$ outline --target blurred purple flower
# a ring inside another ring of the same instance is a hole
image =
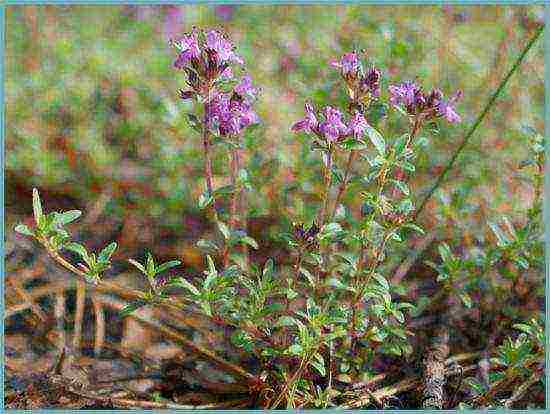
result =
[[[249,75],[245,75],[237,85],[235,86],[234,91],[243,98],[255,99],[257,92],[257,88],[253,88],[251,78]]]
[[[234,12],[235,6],[231,5],[220,5],[215,7],[215,14],[221,19],[227,21],[232,19]]]
[[[369,125],[363,115],[357,110],[354,115],[350,120],[348,125],[349,129],[349,133],[351,133],[357,138],[365,134],[366,129]]]
[[[174,63],[174,66],[179,69],[182,69],[190,63],[192,59],[198,59],[201,52],[199,47],[198,40],[197,32],[195,30],[190,33],[183,36],[179,41],[175,42],[176,47],[181,51],[178,57]]]
[[[351,73],[354,74],[358,71],[360,66],[359,59],[356,52],[350,52],[345,54],[341,57],[339,61],[333,59],[330,63],[331,66],[341,69],[342,74],[345,76]]]
[[[235,99],[228,94],[220,93],[213,98],[206,108],[208,115],[209,127],[218,129],[220,135],[224,136],[233,135],[237,135],[245,128],[251,125],[259,122],[259,118],[252,108],[251,104],[246,101]]]
[[[166,12],[164,17],[163,30],[164,35],[167,40],[174,38],[181,30],[183,25],[184,20],[183,18],[184,16],[182,8],[178,6],[166,6]]]
[[[449,100],[445,101],[444,99],[440,99],[436,106],[437,110],[437,115],[442,116],[446,118],[448,122],[453,123],[457,123],[461,121],[461,117],[456,113],[454,106],[455,102],[462,97],[462,91],[457,91]]]
[[[227,63],[234,62],[240,64],[245,64],[241,57],[234,53],[234,48],[231,42],[223,36],[223,34],[216,30],[209,30],[206,36],[206,47],[213,50],[217,52],[219,61],[222,63]]]
[[[373,67],[369,71],[365,77],[360,81],[360,87],[363,92],[368,92],[374,97],[378,97],[380,94],[380,85],[381,73],[377,68]]]
[[[399,106],[402,105],[407,108],[414,107],[418,102],[419,92],[421,92],[421,88],[413,82],[405,82],[399,85],[390,85],[388,89],[390,93],[390,103],[395,106]]]
[[[424,117],[445,117],[449,122],[454,123],[460,122],[461,118],[456,112],[454,106],[455,102],[462,96],[462,92],[458,91],[448,100],[443,99],[443,93],[438,89],[434,89],[427,95],[423,93],[421,87],[412,82],[406,82],[399,85],[389,85],[390,103],[395,106],[404,106],[407,111],[411,115],[423,114]]]
[[[302,119],[296,122],[290,129],[294,132],[299,132],[303,131],[304,132],[309,133],[316,129],[318,125],[317,117],[316,117],[313,106],[309,103],[306,102],[305,107],[306,116]]]
[[[330,106],[324,108],[323,113],[325,120],[319,124],[319,132],[330,142],[335,142],[337,141],[348,133],[348,128],[345,124],[342,119],[342,113],[338,110]]]

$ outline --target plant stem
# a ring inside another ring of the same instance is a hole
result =
[[[442,183],[446,176],[453,167],[457,159],[490,110],[493,106],[496,100],[504,89],[513,74],[518,70],[526,55],[540,36],[544,29],[544,25],[540,26],[534,35],[527,44],[510,70],[500,83],[497,89],[492,95],[481,113],[466,134],[464,138],[439,176],[422,201],[420,206],[413,215],[413,221],[422,212],[429,200]]]
[[[352,150],[349,155],[347,160],[345,172],[343,180],[339,187],[339,189],[336,197],[333,211],[331,215],[331,220],[333,220],[336,214],[338,206],[343,195],[346,189],[351,171],[352,164],[357,155],[357,151]]]
[[[330,147],[326,153],[326,161],[324,164],[324,183],[325,187],[324,192],[322,204],[318,217],[319,225],[320,229],[325,223],[326,213],[329,202],[330,194],[330,190],[332,179],[332,166],[333,158],[332,147]]]
[[[237,222],[237,211],[238,201],[240,197],[240,192],[237,191],[237,173],[240,167],[239,166],[239,149],[233,148],[230,153],[231,158],[230,165],[230,182],[233,187],[233,192],[231,196],[230,204],[229,221],[229,227],[231,232],[234,232]],[[229,259],[230,247],[228,242],[226,241],[223,253],[223,261],[224,267],[227,267],[229,263]]]
[[[206,89],[206,92],[204,98],[206,102],[204,105],[204,112],[202,130],[203,149],[204,151],[205,163],[204,165],[207,190],[209,196],[213,196],[213,181],[212,164],[210,150],[210,135],[208,127],[209,122],[210,118],[208,108],[208,104],[210,103],[211,85],[209,84]],[[213,209],[216,211],[216,208]]]

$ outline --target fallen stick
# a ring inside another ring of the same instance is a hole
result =
[[[375,391],[370,391],[365,395],[361,395],[338,408],[345,409],[351,409],[364,407],[376,399],[382,401],[386,398],[421,387],[423,384],[422,379],[418,376],[414,376],[398,382],[398,383],[385,387]],[[476,357],[478,353],[465,353],[449,358],[444,362],[447,366],[458,360],[465,361]],[[463,373],[474,371],[477,369],[477,365],[473,364],[462,369]]]
[[[181,344],[195,353],[202,358],[215,364],[227,372],[231,373],[242,379],[251,386],[258,386],[260,382],[258,378],[244,370],[244,369],[220,357],[211,351],[203,348],[195,344],[173,329],[163,325],[159,322],[147,317],[144,317],[139,310],[128,316],[152,327],[169,338]],[[110,298],[102,296],[101,300],[103,304],[119,311],[126,305],[123,302],[114,300]]]

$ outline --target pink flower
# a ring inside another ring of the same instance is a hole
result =
[[[317,118],[315,114],[313,106],[309,103],[306,102],[305,107],[306,116],[302,119],[296,122],[290,129],[294,132],[298,132],[303,131],[309,134],[313,130],[317,128],[318,124]]]
[[[192,59],[198,59],[201,53],[198,42],[197,32],[194,30],[189,34],[184,35],[179,41],[175,43],[175,46],[181,51],[178,57],[174,63],[174,66],[179,69],[182,69],[190,63]]]
[[[356,111],[354,115],[350,120],[348,124],[349,132],[357,138],[363,135],[369,125],[364,117],[360,112]]]
[[[242,65],[244,62],[241,57],[234,53],[234,49],[232,43],[223,36],[219,31],[215,30],[209,30],[206,36],[206,47],[213,50],[217,52],[219,61],[222,63],[227,63],[234,62]]]
[[[357,56],[356,52],[352,52],[344,54],[339,61],[334,60],[330,62],[330,66],[341,69],[342,74],[345,76],[351,73],[355,74],[359,69],[360,65],[358,56]]]

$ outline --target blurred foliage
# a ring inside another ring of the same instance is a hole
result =
[[[316,104],[329,99],[341,104],[346,100],[337,83],[338,74],[325,63],[353,48],[364,49],[383,74],[382,93],[387,94],[388,84],[416,77],[427,88],[438,87],[445,91],[464,90],[464,98],[457,106],[465,122],[456,126],[443,125],[425,155],[420,156],[414,194],[427,190],[490,95],[541,20],[542,6],[368,6],[364,5],[314,6],[209,6],[188,5],[182,6],[11,6],[7,8],[6,55],[6,161],[8,221],[13,221],[12,214],[31,213],[19,211],[24,192],[35,186],[92,204],[103,194],[110,194],[106,212],[121,216],[128,209],[180,232],[186,212],[197,211],[195,201],[204,188],[200,144],[185,120],[188,105],[178,99],[178,89],[183,86],[183,75],[172,69],[173,54],[167,41],[194,26],[220,26],[229,32],[262,91],[257,108],[263,124],[246,138],[247,168],[252,172],[254,190],[249,196],[250,217],[289,215],[291,219],[306,220],[313,218],[322,184],[318,155],[309,151],[306,140],[290,134],[290,124],[301,116],[304,99],[313,95]],[[439,194],[451,201],[452,209],[443,215],[429,203],[425,216],[428,225],[452,221],[449,232],[466,237],[482,228],[476,224],[495,211],[512,213],[526,205],[521,183],[508,173],[525,156],[520,127],[526,123],[541,131],[543,119],[543,49],[541,41],[533,49],[462,156]],[[214,159],[214,176],[223,184],[227,162],[220,151]],[[400,126],[374,112],[369,119],[396,133]],[[360,208],[360,200],[347,200]]]

